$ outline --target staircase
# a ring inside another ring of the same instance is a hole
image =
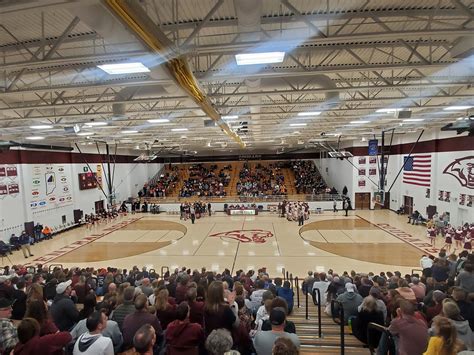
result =
[[[306,297],[300,289],[300,307],[297,306],[297,291],[295,287],[295,303],[292,314],[287,318],[295,323],[296,331],[301,343],[301,353],[308,354],[341,354],[341,348],[340,325],[334,322],[333,319],[324,313],[323,307],[321,315],[322,333],[319,338],[318,319],[318,309],[313,302],[310,294],[308,298],[308,309],[309,321],[306,317]],[[364,348],[362,343],[351,334],[347,326],[344,326],[344,353],[350,355],[370,355],[369,348]]]
[[[297,193],[295,185],[295,176],[293,172],[290,168],[283,168],[282,170],[281,168],[285,181],[285,185],[287,189],[287,193],[289,196],[293,195],[297,195]]]

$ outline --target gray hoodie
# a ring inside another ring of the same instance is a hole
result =
[[[451,320],[450,318],[450,322],[455,326],[457,330],[458,338],[463,342],[467,349],[468,350],[474,350],[474,335],[471,329],[467,320],[459,321]]]
[[[341,302],[343,307],[344,313],[344,320],[346,324],[350,316],[357,316],[358,312],[358,306],[363,303],[363,299],[361,295],[357,293],[353,292],[344,292],[344,293],[340,295],[337,297],[337,301]]]
[[[474,334],[471,329],[467,320],[455,320],[449,319],[449,320],[455,327],[457,331],[458,339],[463,342],[467,349],[468,350],[474,350]],[[434,330],[432,326],[429,330],[430,337],[434,335]]]

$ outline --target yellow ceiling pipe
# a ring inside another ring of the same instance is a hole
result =
[[[213,106],[209,99],[200,87],[189,66],[186,60],[183,56],[178,55],[171,42],[165,35],[158,30],[156,25],[152,22],[135,0],[103,0],[105,3],[130,29],[137,36],[152,50],[166,60],[165,65],[173,78],[176,82],[201,108],[224,132],[232,138],[244,149],[245,145],[240,136],[231,130],[227,123],[222,120],[221,116]]]

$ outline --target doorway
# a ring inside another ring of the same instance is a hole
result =
[[[409,196],[404,196],[404,213],[410,215],[413,213],[413,197]]]
[[[368,193],[355,193],[355,209],[359,210],[360,209],[370,209],[371,198],[371,194],[370,192]]]
[[[95,201],[95,212],[96,214],[102,212],[104,209],[104,201],[102,200],[98,200],[100,201]]]

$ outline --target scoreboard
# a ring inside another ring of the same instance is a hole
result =
[[[78,174],[79,178],[79,189],[82,190],[92,189],[97,188],[97,173],[87,172],[85,173],[80,173]]]

